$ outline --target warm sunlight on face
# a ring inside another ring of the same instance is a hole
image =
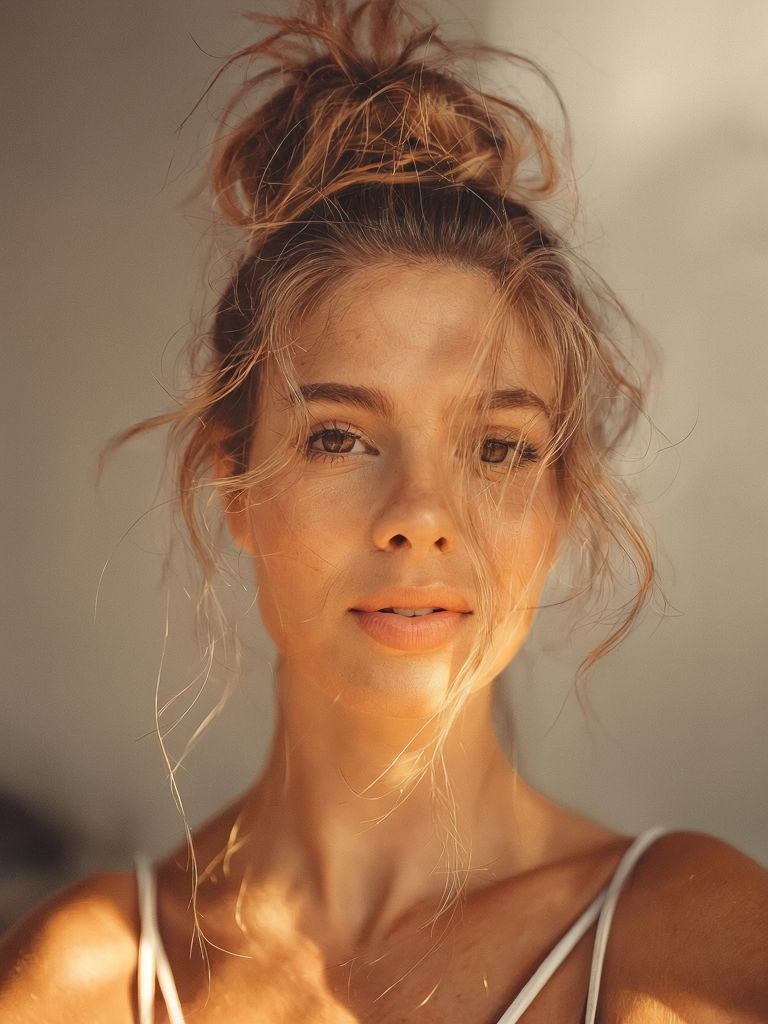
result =
[[[468,549],[450,506],[458,464],[447,427],[450,412],[471,373],[477,333],[495,298],[492,281],[482,273],[438,266],[371,267],[350,277],[301,325],[293,363],[313,424],[301,447],[302,472],[291,474],[265,501],[263,494],[246,495],[247,512],[235,516],[234,533],[253,554],[263,619],[281,654],[281,669],[357,709],[397,717],[420,717],[436,709],[477,634],[476,601]],[[496,569],[495,591],[500,610],[491,671],[478,687],[498,673],[523,644],[557,542],[558,504],[554,468],[541,469],[541,454],[549,438],[553,381],[545,363],[519,329],[511,329],[501,365],[479,377],[477,388],[498,392],[491,412],[478,424],[470,499],[489,510],[484,535],[476,538]],[[277,382],[264,389],[250,462],[258,465],[290,431],[291,407]]]

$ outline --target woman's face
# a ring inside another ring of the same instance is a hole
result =
[[[368,268],[347,278],[300,326],[294,357],[296,375],[308,404],[312,427],[301,443],[301,468],[265,491],[245,493],[245,511],[230,516],[236,539],[253,554],[263,620],[281,654],[281,669],[359,710],[399,717],[420,717],[437,709],[479,631],[470,552],[451,506],[460,467],[448,428],[450,414],[472,371],[478,329],[497,297],[491,280],[482,273],[437,265]],[[542,469],[540,456],[549,438],[553,381],[544,361],[521,332],[513,327],[494,377],[483,371],[472,391],[499,390],[494,409],[477,420],[472,399],[461,413],[477,440],[466,486],[478,518],[474,536],[496,571],[489,577],[498,607],[489,671],[476,685],[488,683],[518,651],[531,625],[534,609],[558,541],[558,499],[554,468]],[[293,414],[277,377],[263,389],[250,463],[256,467],[292,432]]]

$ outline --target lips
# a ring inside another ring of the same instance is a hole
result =
[[[386,647],[403,651],[429,651],[451,643],[472,613],[467,613],[443,610],[420,616],[407,616],[385,611],[362,611],[352,609],[351,614],[358,625],[373,640]]]
[[[451,642],[463,627],[472,612],[467,600],[458,592],[442,584],[410,586],[379,591],[361,600],[350,612],[358,626],[375,642],[391,649],[416,652],[434,650]]]

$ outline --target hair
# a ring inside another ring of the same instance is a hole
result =
[[[562,170],[548,132],[520,105],[468,83],[458,69],[463,60],[497,57],[542,75],[562,109],[559,95],[547,76],[527,58],[490,46],[449,44],[433,21],[419,18],[396,0],[364,0],[352,8],[343,0],[310,0],[294,16],[248,15],[263,30],[259,39],[228,58],[215,78],[239,65],[246,76],[220,118],[209,179],[218,218],[239,235],[233,270],[219,299],[209,332],[192,346],[192,383],[177,409],[134,425],[113,441],[110,449],[151,428],[168,427],[175,460],[175,497],[200,566],[205,592],[219,567],[224,500],[236,503],[288,468],[305,424],[291,360],[291,342],[302,319],[355,273],[374,267],[443,265],[482,273],[493,282],[498,299],[477,350],[476,366],[493,364],[503,350],[505,326],[514,315],[551,369],[555,385],[553,440],[544,463],[555,467],[561,502],[580,577],[572,591],[606,603],[629,566],[634,593],[613,616],[608,633],[583,659],[582,674],[626,636],[654,585],[653,555],[634,514],[630,490],[615,470],[622,443],[643,408],[643,387],[615,338],[614,325],[631,322],[619,301],[546,220],[545,210],[561,188]],[[442,744],[482,664],[492,631],[493,577],[500,570],[474,540],[477,512],[461,488],[454,499],[474,573],[484,628],[468,661],[456,674],[436,738],[413,778],[440,772]],[[254,466],[249,455],[265,374],[274,373],[297,402],[296,434],[264,464]],[[453,829],[452,877],[441,911],[456,902],[466,850]],[[434,784],[450,834],[450,779]]]

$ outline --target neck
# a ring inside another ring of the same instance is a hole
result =
[[[447,884],[465,878],[468,890],[525,867],[526,858],[517,821],[525,819],[532,794],[509,764],[498,743],[492,721],[490,684],[471,695],[452,725],[436,765],[430,766],[437,726],[428,720],[386,718],[349,709],[310,685],[297,686],[284,672],[280,677],[280,710],[273,749],[262,777],[246,799],[243,824],[253,839],[247,850],[257,877],[276,885],[302,904],[302,916],[312,918],[328,941],[346,949],[381,938],[408,912],[421,905],[427,915],[445,899]],[[458,845],[446,841],[451,832],[459,837]]]

